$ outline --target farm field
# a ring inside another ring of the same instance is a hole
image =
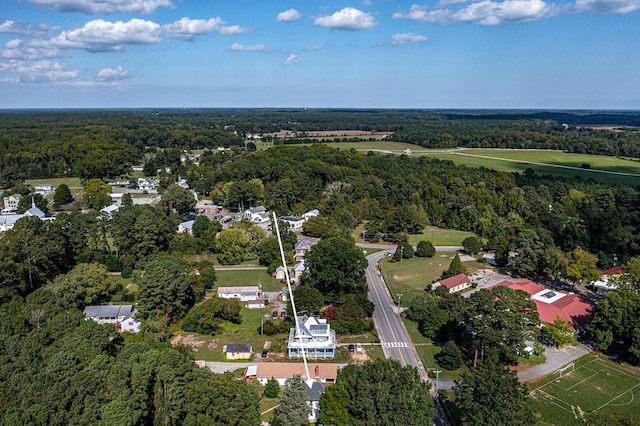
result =
[[[538,415],[538,424],[547,425],[560,425],[564,426],[584,424],[584,417],[594,413],[614,413],[625,412],[637,417],[640,417],[640,399],[634,396],[640,396],[640,373],[608,359],[590,354],[576,361],[573,371],[567,370],[561,376],[557,373],[548,376],[540,381],[529,383],[530,395],[530,406]]]
[[[457,164],[475,167],[485,167],[499,171],[524,173],[527,168],[534,170],[537,174],[567,177],[580,176],[585,179],[592,179],[605,183],[622,183],[636,185],[640,185],[640,162],[615,157],[581,154],[572,154],[559,151],[531,150],[472,149],[458,149],[460,150],[436,151],[437,150],[416,152],[415,155],[427,155],[437,158],[450,160]],[[589,164],[591,168],[587,169],[580,167],[584,164]]]
[[[331,137],[317,137],[318,141],[327,145],[333,148],[342,149],[355,149],[358,151],[395,151],[396,154],[406,149],[410,149],[415,152],[415,150],[423,150],[425,149],[417,145],[406,143],[381,140],[357,142],[329,142],[335,138]],[[273,146],[273,144],[269,142],[260,142],[255,145],[260,149],[267,149]],[[308,146],[311,144],[301,144],[299,145],[290,145],[293,146]]]

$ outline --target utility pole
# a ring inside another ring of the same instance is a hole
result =
[[[401,305],[400,302],[402,295],[402,293],[396,293],[398,302],[398,314],[400,314]]]
[[[401,245],[399,248],[401,252],[400,264],[401,262],[402,264],[402,262],[404,247]]]

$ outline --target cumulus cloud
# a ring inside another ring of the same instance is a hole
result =
[[[482,25],[495,25],[510,21],[527,21],[540,19],[555,15],[559,12],[557,8],[549,5],[542,0],[506,0],[502,2],[496,2],[489,0],[484,0],[472,4],[451,14],[450,18],[454,21],[478,23]]]
[[[302,18],[302,14],[298,11],[297,10],[292,8],[282,12],[278,13],[277,17],[276,18],[277,22],[291,22],[296,21]]]
[[[80,74],[80,69],[69,69],[59,63],[54,61],[44,60],[38,61],[28,65],[24,62],[19,60],[12,60],[4,63],[0,62],[0,72],[5,72],[18,73],[18,77],[8,80],[17,83],[34,83],[57,82],[75,79]]]
[[[292,54],[288,56],[285,61],[285,65],[295,65],[300,63],[300,59],[297,55],[293,54]]]
[[[392,45],[404,44],[413,43],[425,43],[428,41],[428,37],[412,33],[398,33],[391,36],[392,41]]]
[[[113,81],[126,79],[130,77],[130,74],[126,71],[119,65],[114,68],[105,68],[101,70],[97,73],[96,80],[104,82],[109,81]]]
[[[625,14],[633,12],[640,9],[640,0],[576,0],[574,8],[577,12],[594,11],[599,13],[614,14]]]
[[[376,22],[373,16],[369,13],[364,12],[354,8],[348,7],[329,15],[320,16],[314,20],[315,25],[326,28],[349,31],[355,31],[369,29],[375,26]]]
[[[63,49],[79,49],[93,52],[116,51],[122,51],[125,45],[154,44],[160,42],[161,26],[155,22],[138,19],[132,19],[127,22],[120,21],[111,22],[99,19],[88,22],[82,27],[64,31],[57,36],[46,41],[34,41],[33,46],[38,47],[53,47]]]
[[[266,46],[265,44],[249,45],[244,45],[237,43],[233,43],[230,49],[233,51],[257,52],[269,52],[269,50]]]
[[[33,4],[41,6],[61,12],[77,12],[89,14],[133,13],[147,15],[162,7],[172,8],[173,4],[171,0],[28,0]]]
[[[192,19],[184,17],[173,23],[162,26],[162,31],[167,37],[189,41],[193,40],[196,36],[209,33],[216,31],[225,35],[242,33],[247,31],[246,29],[238,26],[225,26],[225,21],[218,17],[209,19]]]
[[[21,40],[17,39],[13,39],[5,43],[4,48],[1,53],[1,56],[6,59],[31,60],[37,60],[49,58],[57,58],[65,56],[60,49],[49,47],[34,47],[27,45]]]

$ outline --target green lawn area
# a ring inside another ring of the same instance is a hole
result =
[[[640,398],[635,398],[635,394],[640,394],[640,373],[636,370],[610,360],[605,357],[596,357],[591,353],[575,361],[574,371],[565,371],[561,377],[557,374],[552,374],[538,381],[529,384],[531,395],[529,404],[536,413],[539,425],[560,425],[564,426],[584,424],[582,416],[598,412],[605,413],[625,412],[640,418]]]
[[[66,184],[70,188],[82,188],[83,186],[80,179],[76,177],[69,177],[67,178],[57,178],[41,179],[37,179],[27,180],[26,183],[29,186],[33,186],[39,184],[49,184],[53,185],[54,189],[58,187],[58,186],[62,184]]]
[[[282,281],[273,279],[271,275],[267,273],[267,267],[263,269],[239,270],[224,270],[216,269],[216,287],[227,287],[254,286],[261,285],[263,291],[281,291],[283,287]]]
[[[409,234],[409,242],[416,247],[420,240],[424,240],[431,241],[434,246],[461,246],[464,239],[468,237],[478,237],[473,233],[464,231],[440,228],[433,226],[429,226],[424,229],[423,234]]]
[[[439,278],[443,272],[448,268],[455,253],[447,252],[440,252],[431,258],[426,258],[414,257],[410,259],[405,259],[401,262],[394,262],[391,257],[387,257],[380,261],[380,265],[383,277],[392,295],[402,293],[401,302],[402,306],[408,306],[413,298],[424,293],[426,287]],[[470,262],[463,262],[463,266],[467,268],[467,273],[471,273],[486,266],[486,264],[475,261]]]
[[[433,344],[431,340],[423,336],[418,330],[416,322],[404,318],[403,321],[412,341],[416,346],[416,350],[423,364],[427,370],[437,369],[441,371],[438,376],[439,378],[446,379],[458,379],[463,372],[467,371],[467,367],[464,365],[460,368],[456,370],[447,370],[439,366],[434,357],[438,353],[441,351],[441,347],[435,344]]]
[[[251,343],[256,356],[260,356],[260,353],[265,346],[265,342],[269,341],[274,351],[283,351],[288,337],[288,333],[284,333],[272,336],[260,335],[260,327],[262,318],[268,319],[268,309],[248,309],[243,307],[241,312],[242,314],[242,324],[237,324],[226,322],[222,323],[220,332],[215,336],[208,336],[185,332],[177,333],[182,336],[191,336],[192,346],[194,350],[194,354],[196,359],[208,361],[227,361],[222,351],[223,346],[229,343],[234,343],[238,342],[247,343]],[[246,362],[246,360],[239,360],[239,362]]]
[[[475,167],[485,167],[499,171],[523,173],[529,167],[541,175],[547,175],[568,177],[580,176],[586,179],[592,178],[597,181],[607,183],[621,183],[633,185],[640,185],[640,162],[615,157],[594,155],[565,153],[560,151],[534,150],[463,149],[452,151],[422,151],[417,155],[426,155],[450,160],[457,164]],[[581,168],[584,163],[592,166],[589,170]],[[628,173],[635,176],[623,175],[615,173]],[[572,168],[561,168],[556,166],[566,166]]]

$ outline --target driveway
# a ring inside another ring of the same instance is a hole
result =
[[[560,368],[591,352],[591,349],[584,345],[579,344],[577,345],[559,349],[547,347],[545,354],[547,359],[545,363],[524,370],[518,371],[518,377],[521,382],[533,380],[545,376],[554,372]]]

